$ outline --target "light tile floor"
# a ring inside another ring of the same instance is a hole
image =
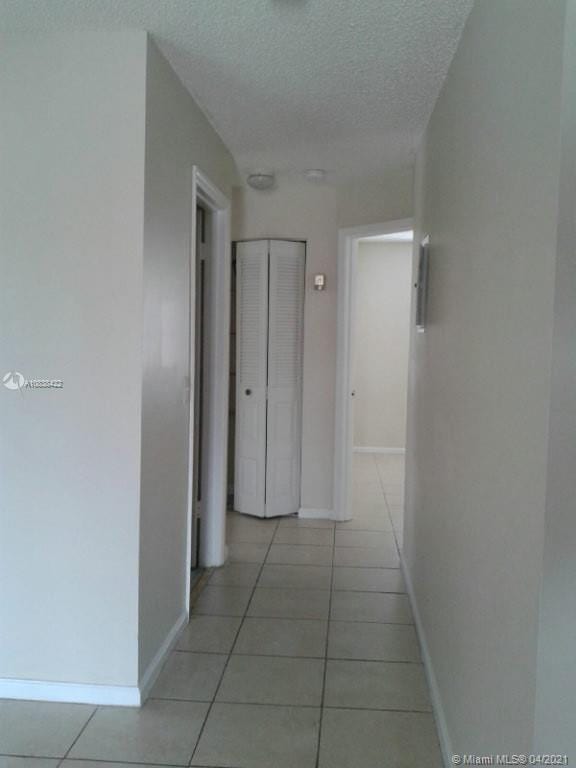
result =
[[[354,458],[354,520],[343,524],[294,518],[263,521],[230,514],[228,530],[231,555],[229,564],[213,573],[194,607],[191,621],[166,664],[145,706],[141,710],[77,705],[0,701],[0,768],[109,768],[140,764],[224,768],[437,768],[441,763],[433,717],[411,613],[397,558],[402,521],[403,458],[362,454]]]

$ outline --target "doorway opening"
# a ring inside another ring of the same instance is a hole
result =
[[[198,569],[222,565],[226,559],[225,535],[227,471],[229,348],[230,290],[230,208],[228,198],[195,166],[192,175],[192,224],[190,272],[190,350],[189,411],[187,556],[186,569],[186,606],[189,613],[191,584]]]
[[[334,518],[343,522],[361,514],[366,516],[366,525],[379,525],[376,508],[391,514],[393,506],[397,529],[401,532],[403,499],[409,333],[412,293],[412,219],[406,219],[368,226],[341,230],[339,234],[336,409],[335,430]]]

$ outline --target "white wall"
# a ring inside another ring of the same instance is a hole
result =
[[[355,447],[405,448],[406,435],[406,416],[411,290],[412,256],[412,243],[404,243],[360,241],[357,254],[354,323],[354,337],[353,386],[355,393],[353,414]]]
[[[186,536],[188,464],[188,405],[183,384],[189,372],[189,285],[192,191],[191,168],[196,163],[227,196],[236,175],[232,157],[154,44],[148,43],[146,95],[146,178],[144,241],[144,315],[142,407],[142,468],[141,491],[139,639],[141,676],[171,629],[185,612]]]
[[[106,31],[1,39],[0,98],[2,109],[0,209],[0,268],[2,276],[0,355],[2,370],[17,369],[27,376],[63,378],[64,389],[17,393],[0,387],[0,466],[2,495],[0,513],[0,678],[129,685],[137,683],[138,521],[139,513],[140,357],[142,272],[145,34],[132,31]]]
[[[277,190],[263,193],[243,187],[235,189],[232,234],[234,239],[266,237],[283,237],[307,240],[304,347],[302,476],[302,507],[327,510],[332,508],[334,433],[336,330],[336,273],[338,228],[412,216],[412,201],[409,182],[410,173],[406,172],[398,179],[396,173],[387,185],[386,179],[364,187],[358,182],[345,186],[315,185],[301,180],[280,177]],[[321,271],[327,275],[327,290],[321,294],[312,290],[313,274]],[[388,191],[388,203],[377,195],[384,189]],[[396,198],[392,191],[396,184],[399,190]]]
[[[533,739],[539,592],[543,551],[559,164],[559,125],[564,3],[535,0],[484,0],[475,4],[433,114],[418,158],[416,204],[417,236],[428,233],[431,239],[429,326],[426,333],[413,336],[409,407],[407,499],[404,558],[411,578],[436,681],[446,730],[454,751],[481,754],[531,751]]]

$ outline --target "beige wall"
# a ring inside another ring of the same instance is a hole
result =
[[[235,190],[233,217],[233,238],[283,237],[307,240],[304,349],[303,399],[302,486],[301,503],[304,508],[332,509],[334,433],[336,330],[336,270],[339,227],[409,217],[412,213],[409,172],[402,175],[404,187],[397,200],[391,190],[400,182],[395,175],[388,186],[385,179],[364,188],[359,182],[349,186],[316,185],[296,179],[280,179],[276,190],[264,194],[244,186]],[[312,279],[315,272],[327,273],[327,290],[322,293],[312,291]],[[383,189],[388,190],[386,199],[377,196]]]
[[[337,226],[336,194],[333,188],[305,183],[283,182],[275,192],[261,193],[243,187],[236,190],[233,229],[233,239],[273,237],[307,240],[306,268],[304,347],[302,466],[302,488],[301,503],[303,507],[330,509],[332,504],[334,417],[334,393],[336,330],[335,326]],[[312,290],[312,275],[317,272],[327,273],[327,289],[323,294]]]
[[[137,682],[140,383],[143,199],[144,179],[145,35],[139,31],[104,31],[3,38],[0,83],[2,108],[0,210],[0,271],[2,275],[0,358],[4,370],[16,369],[29,377],[63,378],[64,389],[15,392],[0,387],[0,617],[0,678],[135,686]]]
[[[456,753],[530,752],[533,744],[539,594],[544,537],[547,472],[547,452],[559,167],[559,129],[564,3],[535,0],[483,0],[474,5],[418,157],[416,204],[417,236],[428,233],[431,240],[429,326],[425,334],[413,335],[409,406],[405,539],[404,558],[411,578],[435,678],[444,732]]]
[[[412,263],[412,243],[360,242],[359,244],[356,265],[356,287],[355,291],[353,385],[355,392],[353,417],[354,418],[354,447],[404,448],[406,436],[406,411]]]
[[[188,370],[188,285],[191,221],[191,168],[196,162],[227,195],[237,178],[231,156],[144,31],[107,31],[2,39],[2,55],[8,77],[0,77],[5,114],[0,148],[4,182],[0,187],[0,255],[3,279],[1,357],[7,367],[31,377],[63,378],[63,390],[17,393],[0,387],[2,499],[0,510],[0,678],[135,686],[184,608],[187,486],[185,380]],[[38,626],[42,626],[42,653],[38,653]]]
[[[411,217],[413,210],[413,166],[405,168],[394,169],[376,177],[351,180],[336,185],[338,227],[355,227]]]
[[[195,163],[228,196],[236,177],[235,166],[230,154],[155,45],[150,41],[148,47],[146,94],[146,149],[144,253],[141,516],[140,527],[140,585],[139,618],[140,674],[144,671],[184,609],[187,535],[188,431],[188,410],[183,382],[189,373],[189,283],[192,191],[191,170]]]
[[[554,325],[554,341],[552,349],[552,392],[549,429],[548,479],[546,505],[546,531],[540,604],[535,751],[569,754],[571,763],[576,761],[576,730],[574,726],[574,692],[576,688],[576,667],[572,661],[576,644],[576,526],[574,480],[576,453],[576,266],[576,0],[569,0],[565,37],[561,161],[559,212],[557,236],[558,244]]]

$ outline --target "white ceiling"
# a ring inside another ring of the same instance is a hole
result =
[[[139,27],[151,32],[170,62],[235,156],[242,171],[266,168],[282,173],[297,173],[306,168],[326,168],[334,179],[375,174],[410,163],[449,66],[473,0],[0,0],[0,27],[6,32],[84,27]]]

